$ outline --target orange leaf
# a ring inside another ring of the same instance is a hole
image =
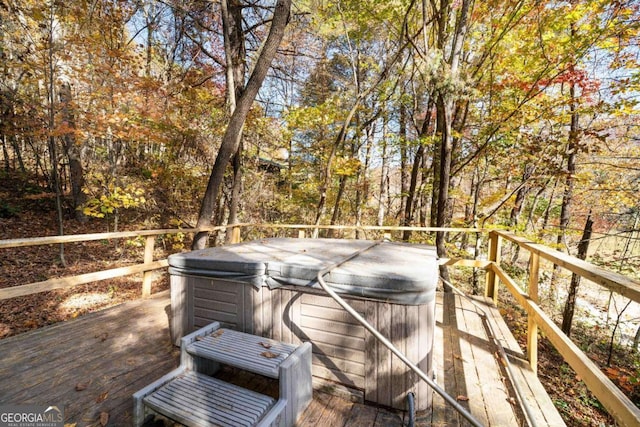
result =
[[[456,400],[461,401],[469,401],[469,397],[462,395],[458,395],[456,399]]]
[[[619,377],[620,375],[620,371],[617,369],[610,367],[608,367],[604,369],[605,374],[611,379],[614,379]]]
[[[279,356],[280,355],[269,351],[266,351],[261,353],[262,356],[268,358],[275,358]]]

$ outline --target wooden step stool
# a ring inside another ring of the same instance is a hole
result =
[[[217,321],[182,338],[180,367],[134,394],[134,426],[140,426],[144,421],[147,408],[187,426],[275,426],[291,427],[312,399],[311,358],[311,342],[297,346],[227,329],[222,329]],[[246,371],[276,379],[279,383],[279,400],[209,377],[218,369],[220,364],[232,366]]]

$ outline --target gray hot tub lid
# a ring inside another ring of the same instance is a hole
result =
[[[341,261],[353,254],[370,246],[376,242],[365,240],[326,239],[297,239],[276,238],[252,241],[234,245],[204,249],[187,253],[176,254],[169,257],[170,274],[192,275],[232,280],[259,286],[265,284],[271,287],[282,285],[319,286],[316,282],[317,273],[322,269]],[[408,244],[393,242],[382,242],[332,270],[324,278],[326,282],[340,292],[355,295],[395,300],[405,303],[421,303],[433,298],[438,279],[437,255],[434,246]]]

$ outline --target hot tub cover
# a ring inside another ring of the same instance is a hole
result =
[[[391,301],[404,304],[423,304],[433,300],[438,279],[438,268],[436,251],[433,246],[386,242],[371,247],[375,242],[367,240],[274,238],[251,241],[229,246],[208,248],[190,252],[171,255],[169,259],[169,272],[174,275],[188,275],[230,280],[255,286],[268,286],[272,288],[284,285],[319,287],[317,276],[319,271],[341,261],[359,251],[364,251],[328,273],[323,279],[337,292]]]

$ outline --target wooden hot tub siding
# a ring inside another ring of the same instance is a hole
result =
[[[344,388],[360,399],[400,409],[405,409],[405,399],[408,392],[414,392],[416,400],[416,409],[423,410],[431,406],[432,392],[426,383],[420,380],[405,365],[334,301],[320,290],[309,288],[288,286],[275,289],[264,287],[258,289],[238,282],[193,276],[171,275],[172,320],[171,329],[174,343],[178,346],[180,337],[214,321],[219,321],[226,327],[295,344],[305,340],[313,343],[313,374],[315,387],[335,386],[336,391]],[[420,305],[406,305],[342,295],[370,323],[392,342],[395,346],[430,376],[432,372],[432,354],[435,322],[434,313],[435,301]]]

